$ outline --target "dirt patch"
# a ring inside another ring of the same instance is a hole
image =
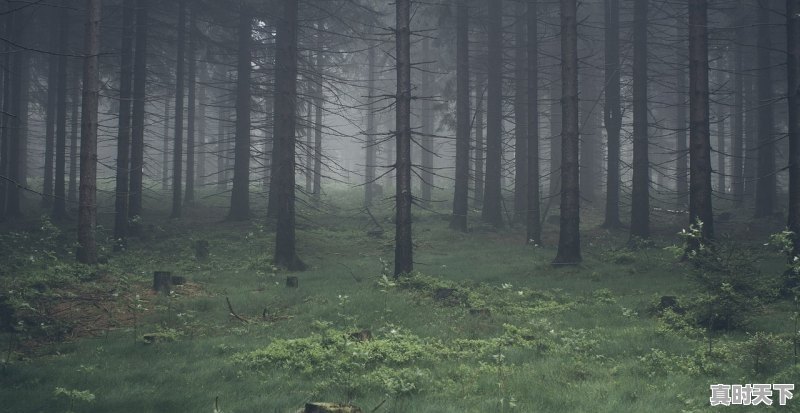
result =
[[[120,328],[131,328],[134,324],[136,308],[138,304],[145,308],[150,308],[157,295],[146,282],[139,282],[123,287],[118,280],[105,276],[91,283],[72,285],[61,288],[55,288],[30,300],[29,305],[16,311],[17,331],[20,342],[16,350],[26,354],[34,353],[46,345],[77,340],[81,338],[101,336]],[[173,288],[180,297],[194,297],[211,295],[200,284],[188,282]]]

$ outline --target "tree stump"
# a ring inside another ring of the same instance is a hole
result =
[[[469,308],[469,313],[474,316],[490,317],[490,310],[487,308]]]
[[[351,333],[349,336],[352,340],[359,341],[359,342],[370,341],[372,338],[372,334],[370,330],[366,329],[360,331]]]
[[[298,288],[299,286],[299,281],[298,277],[294,276],[288,276],[286,279],[286,287],[289,288]]]
[[[0,295],[0,331],[7,332],[13,332],[16,322],[14,309],[8,301],[6,295]]]
[[[434,295],[434,299],[437,300],[445,300],[449,298],[454,294],[456,290],[455,289],[447,288],[439,288],[435,290]]]
[[[358,407],[352,405],[348,405],[336,403],[327,403],[316,402],[312,403],[307,403],[304,409],[300,411],[303,413],[363,413],[363,411]]]
[[[172,288],[172,277],[171,272],[159,271],[155,271],[153,279],[153,290],[157,292],[161,292],[167,294],[169,294]]]
[[[209,242],[206,240],[199,240],[194,243],[195,257],[199,260],[204,260],[208,258],[210,253],[209,246]]]

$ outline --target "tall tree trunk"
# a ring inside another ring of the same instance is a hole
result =
[[[432,199],[432,189],[434,186],[434,150],[435,152],[433,135],[435,118],[431,102],[432,90],[432,80],[430,64],[426,64],[427,68],[423,68],[421,79],[421,91],[423,95],[423,99],[421,103],[422,134],[421,143],[421,159],[422,169],[420,174],[421,182],[421,203],[425,206],[429,206]],[[427,37],[423,37],[422,44],[422,49],[423,60],[426,62],[433,60],[430,51],[430,39]]]
[[[800,0],[786,0],[787,29],[787,59],[788,103],[789,123],[788,121],[789,151],[789,174],[790,178],[789,185],[789,210],[788,229],[794,232],[793,255],[796,256],[800,255],[800,208]]]
[[[503,226],[502,207],[502,185],[501,181],[502,165],[502,84],[503,38],[502,23],[502,0],[488,0],[489,13],[488,20],[488,68],[487,113],[486,158],[486,170],[485,187],[482,217],[484,221],[498,228]]]
[[[605,0],[605,65],[604,69],[605,85],[604,123],[607,134],[607,162],[606,197],[605,217],[603,225],[604,228],[621,228],[619,207],[620,197],[620,134],[622,123],[620,88],[619,23],[619,0]]]
[[[475,76],[476,88],[475,129],[475,145],[474,200],[475,207],[482,209],[484,197],[485,183],[485,129],[484,116],[485,112],[484,107],[486,83],[485,75],[477,72]]]
[[[184,199],[186,204],[190,204],[194,202],[195,183],[195,155],[196,149],[195,145],[196,117],[196,89],[197,67],[196,47],[195,6],[193,5],[189,7],[189,13],[188,63],[187,71],[188,85],[187,108],[187,134],[186,157],[186,182]]]
[[[230,210],[228,217],[231,220],[248,220],[250,215],[249,182],[250,156],[250,98],[251,63],[252,23],[249,10],[243,6],[239,16],[238,39],[237,81],[236,94],[236,136],[234,145],[234,171]]]
[[[324,103],[323,80],[324,61],[322,53],[322,46],[320,43],[320,50],[317,54],[316,60],[317,74],[317,79],[315,83],[315,91],[314,95],[315,103],[314,142],[313,151],[313,202],[318,205],[321,195],[322,161],[322,147],[323,109]]]
[[[395,260],[394,275],[411,274],[413,267],[412,221],[411,212],[412,203],[411,180],[411,126],[410,122],[411,108],[411,77],[410,16],[411,0],[396,0],[396,69],[397,77],[396,110],[396,215]]]
[[[676,149],[676,180],[677,206],[680,210],[687,207],[689,202],[689,159],[688,136],[687,109],[687,94],[688,86],[686,83],[686,74],[682,67],[679,66],[677,76],[677,88],[675,109]],[[679,62],[682,62],[684,54],[680,53]]]
[[[97,252],[95,235],[97,208],[96,195],[98,107],[100,85],[98,60],[100,40],[101,0],[86,0],[87,19],[86,23],[83,78],[82,118],[81,123],[81,173],[79,195],[78,249],[76,257],[79,262],[86,264],[97,264]]]
[[[6,176],[8,172],[10,150],[11,130],[11,125],[13,122],[11,103],[11,92],[12,74],[10,68],[13,63],[13,50],[10,44],[6,44],[3,49],[2,64],[4,70],[2,70],[2,113],[0,115],[2,130],[0,130],[0,175]],[[0,222],[6,218],[6,200],[9,185],[14,184],[4,179],[0,179]],[[3,30],[4,38],[11,38],[13,33],[14,15],[7,10],[11,6],[7,4],[4,8],[6,13],[3,25]]]
[[[528,0],[528,6],[526,15],[527,19],[527,129],[528,136],[527,149],[527,191],[526,238],[527,242],[536,245],[542,245],[540,204],[539,125],[538,92],[538,13],[537,0]]]
[[[377,46],[371,44],[368,50],[368,91],[367,114],[367,125],[365,141],[366,151],[365,168],[364,201],[365,207],[372,207],[375,194],[374,190],[378,184],[375,182],[376,178],[375,167],[376,169],[378,143],[376,138],[377,131],[375,115],[376,81],[375,75],[376,67],[376,50]]]
[[[553,265],[572,265],[581,262],[580,233],[579,157],[578,74],[577,29],[577,0],[561,0],[561,48],[562,108],[562,148],[561,179],[563,188],[561,192],[560,227],[558,251]]]
[[[744,81],[745,119],[744,127],[745,133],[745,145],[744,174],[745,190],[744,197],[747,203],[755,201],[757,181],[757,151],[759,146],[757,137],[758,133],[757,128],[757,111],[759,106],[756,87],[756,79],[752,76],[747,76]],[[752,70],[752,66],[744,69],[745,71]]]
[[[133,218],[141,215],[142,211],[143,178],[144,158],[145,106],[146,93],[147,65],[148,19],[149,0],[137,0],[135,46],[133,69],[133,104],[132,119],[130,181],[128,213],[129,217]],[[168,134],[168,104],[165,110],[165,141]],[[167,177],[162,178],[166,190]],[[166,165],[163,165],[164,171],[167,171]],[[165,158],[167,151],[165,147]],[[136,231],[136,227],[131,228]]]
[[[228,181],[226,172],[227,168],[229,154],[228,131],[227,123],[229,120],[229,109],[227,106],[228,102],[221,95],[218,110],[218,117],[217,162],[217,190],[220,192],[227,190]]]
[[[305,146],[306,151],[305,156],[305,190],[306,194],[311,195],[313,192],[313,166],[314,162],[313,155],[313,136],[314,127],[313,123],[314,103],[312,97],[314,87],[312,78],[309,76],[307,83],[307,92],[308,100],[306,106],[306,119],[304,131],[306,139]],[[309,54],[308,60],[313,62],[313,55]]]
[[[9,125],[9,138],[6,149],[8,153],[7,166],[7,171],[3,171],[9,179],[5,184],[6,191],[5,198],[5,215],[9,218],[14,218],[22,215],[20,203],[20,185],[22,185],[22,179],[20,171],[20,163],[26,154],[21,152],[21,145],[25,138],[27,126],[27,96],[29,83],[28,79],[30,75],[27,65],[28,61],[28,53],[23,50],[17,50],[12,60],[12,65],[7,69],[11,71],[10,79],[13,79],[10,94],[13,117]],[[21,26],[16,28],[12,36],[18,43],[23,36],[22,33],[26,28]]]
[[[71,121],[70,144],[70,170],[68,192],[67,196],[69,203],[73,204],[78,201],[78,161],[79,157],[78,148],[78,132],[80,127],[79,108],[81,102],[80,98],[81,90],[81,77],[80,65],[73,65],[72,88],[70,101],[71,107]]]
[[[560,74],[554,70],[552,76],[550,87],[550,116],[549,120],[550,132],[550,162],[549,195],[554,198],[560,196],[561,191],[562,143],[563,139],[562,132],[562,108],[561,83]]]
[[[67,217],[66,204],[66,146],[67,124],[67,79],[68,63],[66,55],[68,51],[69,29],[71,16],[65,11],[59,20],[59,52],[58,61],[56,101],[56,131],[55,154],[55,179],[52,217],[56,220],[62,220]]]
[[[206,164],[206,130],[207,126],[206,119],[206,108],[208,103],[207,92],[206,93],[208,82],[207,53],[207,51],[203,53],[203,57],[200,62],[197,98],[197,105],[196,128],[198,141],[196,145],[197,157],[197,162],[196,185],[201,187],[205,185],[205,180],[207,175]]]
[[[711,174],[711,158],[709,118],[709,86],[708,79],[709,65],[708,60],[707,11],[707,0],[689,0],[689,62],[690,84],[690,223],[694,224],[698,220],[702,222],[702,235],[704,239],[709,240],[713,238],[714,231],[713,220]],[[691,251],[699,246],[695,243],[690,243],[688,247]]]
[[[134,8],[134,0],[124,0],[122,7],[122,17],[123,21],[120,72],[120,90],[116,177],[114,235],[115,249],[124,249],[127,243],[129,215],[128,208],[130,136],[131,136],[131,107],[133,66]]]
[[[471,112],[470,107],[470,77],[469,54],[469,0],[459,0],[457,4],[456,65],[457,69],[456,136],[455,184],[454,191],[453,211],[449,228],[464,232],[468,230],[467,220],[468,210],[469,180]]]
[[[176,84],[174,126],[172,190],[173,194],[171,218],[180,218],[182,214],[182,192],[183,132],[185,64],[185,38],[186,16],[186,0],[179,0],[179,10],[177,30],[177,53]]]
[[[265,192],[269,195],[271,180],[273,169],[273,136],[274,128],[266,128],[263,149],[264,154],[262,159],[264,163],[263,180],[263,187]],[[264,107],[265,109],[266,123],[273,126],[275,121],[274,114],[275,90],[274,75],[265,80],[266,97]],[[267,45],[266,50],[266,62],[268,69],[275,70],[275,50],[274,40],[271,45]]]
[[[717,109],[717,146],[716,150],[717,156],[717,192],[720,194],[726,194],[726,164],[725,160],[726,146],[725,142],[726,130],[726,126],[725,124],[727,115],[726,113],[727,109],[725,104],[719,103]]]
[[[594,73],[595,69],[591,65],[581,72],[579,79],[581,85],[580,114],[581,123],[580,128],[581,133],[580,148],[580,178],[581,198],[591,204],[595,203],[596,193],[599,186],[598,179],[602,171],[599,165],[601,158],[600,131],[601,127],[598,117],[599,106],[597,102],[601,96],[601,86],[598,79],[599,73]]]
[[[170,101],[169,97],[165,97],[164,110],[163,138],[162,147],[162,160],[161,164],[162,174],[162,191],[166,192],[169,188],[169,144],[170,142],[169,135],[170,109]]]
[[[55,145],[55,135],[57,95],[58,89],[57,83],[59,58],[58,54],[54,54],[49,57],[48,62],[47,98],[45,120],[46,124],[45,129],[45,153],[42,207],[49,208],[53,206],[54,185],[53,181],[54,175],[54,165],[53,165]],[[54,11],[51,32],[50,44],[52,48],[57,48],[59,42],[58,37],[60,32],[59,27],[60,15]]]
[[[648,0],[637,0],[634,5],[634,41],[633,84],[633,173],[631,219],[630,233],[631,237],[648,238],[650,230],[649,215],[649,191],[650,181],[649,168],[647,86],[648,81],[647,56],[647,34]]]
[[[758,61],[760,66],[758,72],[758,152],[755,215],[757,217],[765,217],[770,215],[774,212],[776,196],[775,152],[772,100],[773,102],[770,48],[773,47],[770,34],[770,2],[766,0],[759,0],[758,50]]]
[[[732,143],[732,168],[731,179],[732,197],[733,201],[736,206],[741,206],[744,199],[744,173],[743,169],[744,163],[744,132],[743,128],[744,114],[743,59],[744,61],[743,51],[746,40],[746,33],[744,29],[745,15],[743,8],[743,0],[740,0],[737,4],[739,10],[738,12],[736,34],[736,43],[734,46],[734,70],[733,77],[734,97]]]
[[[527,104],[527,85],[526,78],[527,74],[526,61],[526,22],[525,15],[526,3],[521,1],[516,4],[515,29],[515,97],[514,102],[515,124],[515,165],[514,188],[514,216],[516,222],[526,222],[527,216],[527,193],[528,185],[527,181],[528,173],[528,135]]]
[[[274,265],[292,270],[303,270],[305,266],[296,253],[295,214],[295,176],[296,156],[295,152],[296,138],[298,52],[297,48],[298,14],[298,0],[282,0],[282,12],[278,20],[276,46],[276,89],[274,138],[275,138],[274,160],[277,164],[273,178],[276,184],[276,191],[269,194],[275,197],[275,207],[277,220]]]

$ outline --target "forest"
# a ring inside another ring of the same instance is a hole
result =
[[[708,412],[734,405],[733,411],[800,411],[800,400],[791,400],[800,367],[800,0],[0,0],[0,412],[285,412],[290,413],[465,412]]]

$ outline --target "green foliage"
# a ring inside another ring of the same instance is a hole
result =
[[[782,285],[781,290],[784,296],[796,296],[800,295],[800,257],[794,255],[794,240],[797,234],[787,229],[770,236],[769,244],[777,248],[780,252],[786,256],[787,260],[786,268]]]
[[[755,260],[749,252],[733,243],[719,241],[714,244],[707,243],[702,236],[702,222],[698,222],[679,234],[684,240],[685,259],[689,262],[693,281],[701,294],[689,300],[688,307],[694,318],[697,326],[711,330],[729,330],[743,328],[747,325],[751,316],[758,313],[765,303],[777,298],[778,286],[774,277],[764,276],[753,264]]]
[[[68,413],[72,412],[76,402],[86,403],[90,403],[94,402],[96,398],[94,394],[87,390],[82,390],[68,389],[61,387],[56,387],[54,392],[54,396],[66,399],[68,402],[69,406],[67,410]]]
[[[757,374],[767,373],[776,371],[779,367],[783,367],[783,363],[787,361],[791,352],[792,345],[791,341],[771,333],[767,333],[759,331],[753,334],[748,334],[748,339],[741,344],[741,355],[752,363],[752,370]]]

